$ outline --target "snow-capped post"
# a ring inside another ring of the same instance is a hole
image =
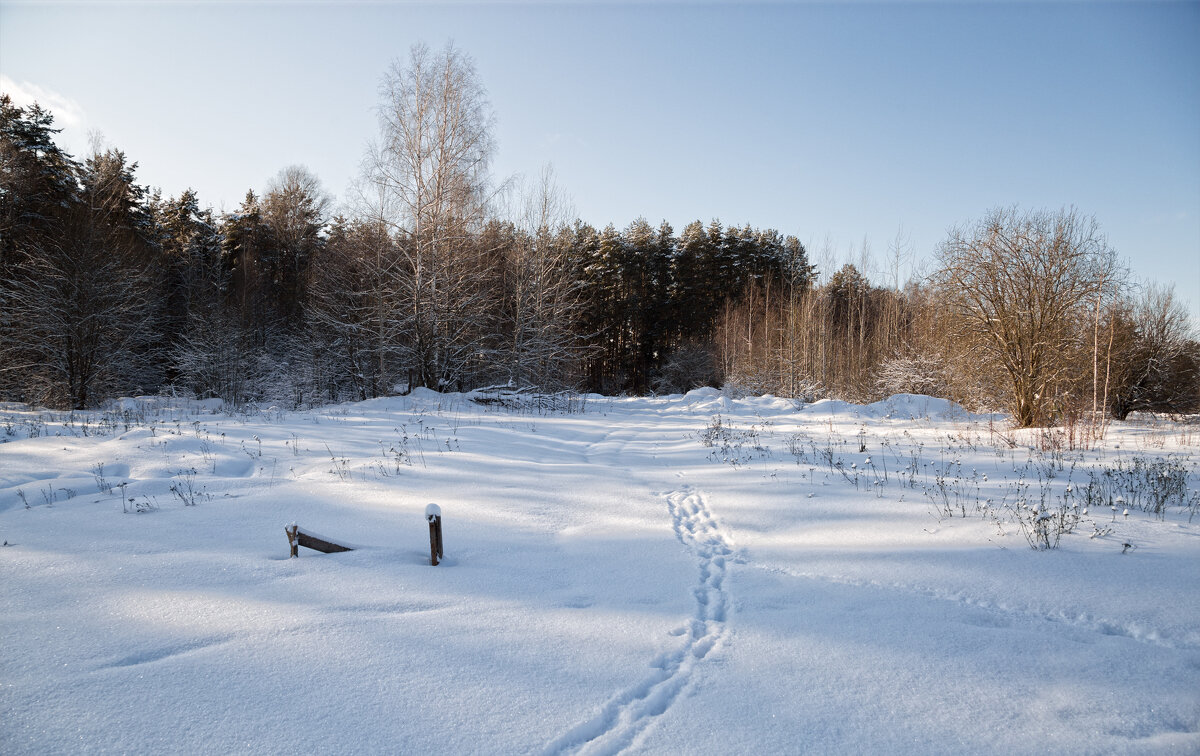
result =
[[[441,523],[441,511],[439,506],[434,503],[429,503],[425,510],[425,517],[429,524],[431,556],[431,563],[434,567],[439,564],[439,559],[444,556],[443,551]]]
[[[294,522],[289,526],[284,528],[288,537],[290,549],[290,554],[289,558],[294,558],[298,557],[298,550],[299,546],[298,539],[298,525]]]

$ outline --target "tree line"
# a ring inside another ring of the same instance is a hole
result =
[[[269,400],[301,405],[378,396],[419,387],[456,391],[495,385],[617,393],[678,392],[705,384],[810,399],[830,396],[862,401],[904,391],[944,396],[974,407],[1006,407],[1020,426],[1047,423],[1090,409],[1122,416],[1133,410],[1188,412],[1200,410],[1200,350],[1185,311],[1166,289],[1135,290],[1093,221],[1074,212],[999,210],[953,232],[937,249],[935,274],[918,283],[877,287],[851,263],[831,273],[816,270],[799,239],[768,229],[696,221],[679,230],[639,218],[627,226],[597,228],[570,216],[550,173],[519,194],[491,180],[493,116],[470,59],[451,47],[436,52],[419,45],[384,76],[378,140],[370,147],[353,198],[335,211],[316,177],[300,166],[284,168],[259,195],[250,191],[235,211],[218,216],[190,190],[169,198],[136,183],[136,164],[118,149],[97,147],[80,162],[55,145],[52,115],[36,105],[23,109],[0,95],[0,399],[82,409],[119,395],[172,391],[235,402]]]

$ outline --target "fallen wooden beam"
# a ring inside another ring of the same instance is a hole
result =
[[[298,547],[302,546],[308,548],[325,553],[332,553],[350,551],[354,548],[340,545],[321,537],[300,530],[298,526],[294,524],[284,529],[289,541],[291,557],[298,557]]]

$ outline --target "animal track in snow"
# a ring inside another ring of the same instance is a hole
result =
[[[616,754],[631,746],[654,718],[666,712],[686,686],[694,668],[723,643],[727,636],[728,596],[724,585],[728,561],[734,553],[728,539],[713,517],[702,494],[689,488],[665,495],[676,536],[699,560],[699,582],[692,590],[696,603],[694,613],[685,626],[673,630],[670,635],[686,639],[681,647],[658,656],[651,663],[654,672],[636,684],[612,697],[595,717],[578,725],[550,743],[543,752],[547,754]]]
[[[1062,610],[1054,611],[1032,606],[1020,607],[971,596],[959,591],[931,588],[899,582],[864,579],[777,567],[755,566],[759,569],[813,581],[854,587],[873,588],[901,593],[958,606],[969,611],[952,619],[963,624],[1000,630],[1008,629],[1018,622],[1042,622],[1095,635],[1126,638],[1132,641],[1167,648],[1189,650],[1200,649],[1200,633],[1193,629],[1180,630],[1139,624],[1125,620],[1107,618],[1084,612],[1078,613]]]

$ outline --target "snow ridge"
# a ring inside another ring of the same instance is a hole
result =
[[[549,744],[543,752],[548,755],[569,753],[596,756],[619,753],[631,746],[655,718],[665,713],[687,685],[695,666],[721,645],[728,636],[727,622],[729,598],[725,586],[727,562],[734,553],[729,540],[712,515],[702,493],[686,488],[665,495],[676,536],[699,560],[699,582],[692,590],[697,603],[694,614],[687,624],[673,631],[672,635],[686,637],[681,647],[657,657],[651,664],[654,672],[633,686],[612,697],[593,718],[575,727]]]

